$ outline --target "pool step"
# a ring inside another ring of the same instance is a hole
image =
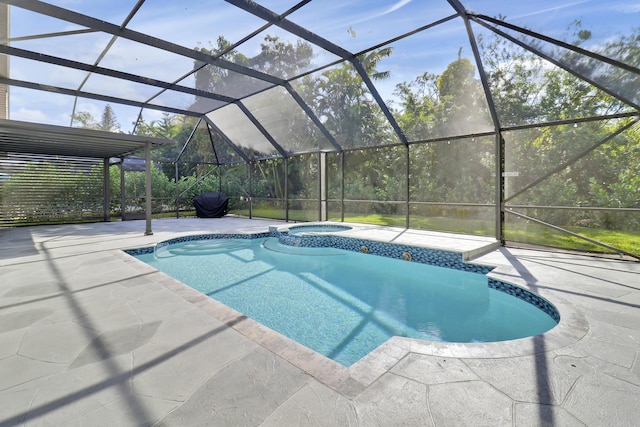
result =
[[[302,255],[325,256],[344,256],[345,252],[338,249],[322,247],[305,247],[293,246],[281,243],[277,238],[267,238],[262,244],[263,248],[275,252],[293,255]]]
[[[228,252],[238,250],[250,246],[251,242],[249,241],[232,241],[224,239],[226,240],[215,240],[195,241],[187,243],[170,248],[168,246],[156,249],[155,254],[156,258],[160,258],[178,255],[192,256],[205,255]]]

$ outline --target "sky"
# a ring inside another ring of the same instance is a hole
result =
[[[453,14],[454,10],[446,0],[373,0],[327,1],[313,0],[287,17],[293,22],[354,53]],[[491,16],[504,15],[508,21],[560,39],[571,39],[569,24],[578,20],[595,35],[589,44],[596,46],[640,26],[640,1],[564,0],[460,0],[466,9]],[[263,21],[221,0],[203,0],[196,2],[177,2],[173,0],[147,0],[126,27],[189,48],[199,46],[208,47],[221,35],[233,43],[261,27]],[[463,56],[471,57],[468,38],[461,19],[457,19],[393,43],[393,55],[379,63],[379,70],[390,71],[391,77],[383,82],[375,82],[384,100],[392,99],[395,84],[410,81],[425,72],[440,74],[456,57],[461,47]],[[189,72],[194,65],[192,59],[119,38],[100,62],[100,66],[172,82]],[[69,126],[74,104],[77,111],[87,111],[99,120],[106,103],[13,87],[10,96],[10,119]],[[66,36],[11,41],[13,46],[93,65],[112,37],[101,32]],[[77,90],[87,75],[79,71],[11,57],[11,78]],[[94,17],[120,26],[135,4],[136,0],[50,0],[51,4]],[[10,34],[12,38],[76,30],[82,27],[11,6]],[[85,91],[146,101],[157,92],[154,87],[93,75],[83,85]],[[129,132],[140,110],[136,107],[121,106],[111,103],[123,131]],[[159,104],[185,108],[193,101],[190,97],[173,93],[160,96]],[[258,0],[259,4],[281,14],[294,5],[296,0]],[[261,34],[238,48],[245,55],[254,57],[265,34]],[[318,47],[314,51],[314,68],[334,60],[336,56]],[[273,28],[266,33],[296,42],[296,38]],[[142,114],[147,121],[160,118],[161,112],[146,110]],[[180,83],[187,86],[194,86],[191,78]],[[481,28],[474,25],[474,31],[483,32]]]

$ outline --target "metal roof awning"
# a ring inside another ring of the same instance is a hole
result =
[[[176,143],[175,141],[159,138],[155,138],[93,130],[91,129],[75,128],[0,119],[0,152],[28,153],[95,158],[101,158],[120,157],[144,149],[147,143],[156,146]]]

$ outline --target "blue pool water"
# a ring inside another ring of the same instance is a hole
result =
[[[347,231],[353,228],[349,226],[340,225],[322,224],[316,224],[314,225],[305,225],[295,226],[289,227],[288,232],[290,234],[296,234],[308,232],[334,232]]]
[[[484,342],[508,340],[540,334],[554,327],[558,323],[546,313],[522,300],[489,287],[487,277],[481,274],[330,248],[294,248],[280,244],[276,238],[230,239],[188,241],[162,247],[155,253],[141,254],[136,257],[182,282],[267,326],[348,367],[394,335],[412,338],[448,342]]]

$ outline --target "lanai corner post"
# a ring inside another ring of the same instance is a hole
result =
[[[146,176],[145,191],[145,199],[146,203],[145,212],[146,226],[144,235],[152,235],[153,233],[151,225],[152,203],[151,176],[151,143],[146,141],[145,148],[145,172]]]

